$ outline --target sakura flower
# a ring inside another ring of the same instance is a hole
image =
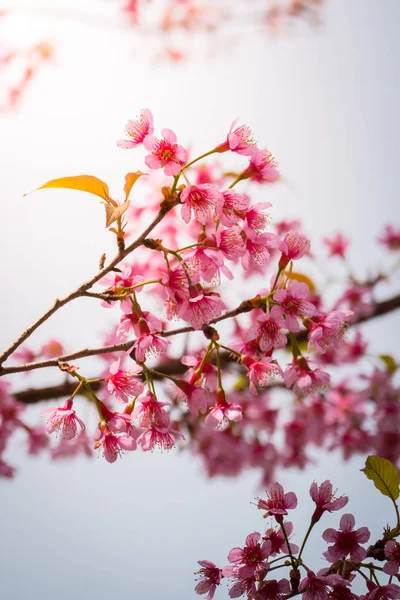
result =
[[[317,575],[309,570],[307,576],[300,583],[299,588],[299,592],[301,592],[303,600],[314,600],[318,597],[318,600],[328,600],[329,596],[328,591],[328,587],[342,582],[342,578],[338,575],[333,574],[331,575],[322,575],[321,570]]]
[[[248,125],[242,125],[236,128],[235,127],[238,120],[237,118],[232,124],[228,133],[226,141],[218,146],[217,146],[215,150],[220,153],[230,150],[236,153],[247,156],[252,155],[257,148],[251,129]]]
[[[256,362],[248,356],[242,355],[241,361],[248,369],[246,376],[249,378],[249,389],[253,394],[257,395],[257,390],[256,386],[261,386],[259,387],[267,386],[271,379],[283,375],[280,366],[269,357],[265,357]]]
[[[180,198],[182,204],[181,213],[182,218],[186,223],[190,222],[193,212],[196,220],[202,224],[206,224],[213,214],[213,210],[220,212],[224,201],[221,193],[215,185],[206,184],[195,186],[196,185],[187,186],[182,192]]]
[[[50,339],[44,344],[41,347],[39,354],[49,359],[61,356],[64,352],[64,348],[62,344],[58,340],[54,339]]]
[[[247,594],[248,598],[254,598],[256,593],[256,580],[254,575],[247,576],[247,572],[243,573],[243,569],[237,566],[227,566],[222,569],[223,576],[230,578],[235,582],[229,590],[229,594],[230,598],[237,598],[246,594]]]
[[[287,510],[296,508],[297,504],[297,496],[292,492],[284,493],[284,489],[281,484],[275,482],[268,487],[266,492],[268,497],[267,500],[259,499],[257,505],[259,509],[265,510],[264,518],[271,515],[275,516],[278,522],[283,522],[283,515],[288,515]]]
[[[217,586],[220,585],[221,580],[223,577],[222,570],[216,567],[216,565],[210,561],[202,560],[197,563],[202,567],[196,574],[201,575],[197,579],[198,583],[195,588],[196,593],[200,595],[207,594],[206,600],[212,600],[214,596]]]
[[[325,511],[331,512],[342,509],[347,504],[348,500],[348,496],[341,496],[335,499],[335,494],[333,491],[332,485],[330,481],[326,479],[319,487],[314,481],[311,485],[310,490],[310,496],[317,506],[312,517],[313,522],[316,523]]]
[[[279,268],[283,269],[292,260],[298,260],[310,251],[310,240],[304,235],[291,230],[285,236],[280,245],[280,249],[282,253],[279,263]]]
[[[141,404],[135,407],[132,417],[134,418],[139,418],[139,423],[142,428],[149,428],[152,426],[156,426],[160,428],[168,428],[170,424],[170,419],[168,413],[165,411],[164,406],[168,406],[168,403],[158,401],[156,397],[153,393],[150,392],[140,399]]]
[[[387,574],[391,575],[395,575],[398,573],[400,566],[400,545],[398,541],[391,540],[386,543],[384,551],[386,556],[389,560],[384,564],[383,571]]]
[[[231,189],[229,189],[222,192],[223,198],[223,204],[220,211],[220,216],[221,222],[225,227],[230,227],[236,224],[248,206],[250,201],[249,197],[247,195],[239,193]]]
[[[177,144],[177,136],[171,129],[161,129],[163,137],[160,141],[154,135],[148,135],[144,138],[143,145],[151,153],[145,157],[145,162],[148,167],[152,169],[156,169],[163,168],[165,175],[175,176],[181,169],[187,160],[187,151],[181,146]]]
[[[265,233],[263,234],[258,233],[247,227],[242,233],[244,239],[246,252],[241,260],[243,268],[248,271],[251,261],[257,265],[263,265],[267,263],[270,257],[270,253],[272,234]]]
[[[284,534],[281,527],[278,529],[270,528],[266,530],[264,535],[264,539],[269,540],[271,544],[271,551],[270,555],[275,556],[280,553],[288,554],[289,552]],[[293,523],[284,521],[282,524],[285,530],[287,538],[290,539],[293,532]],[[299,548],[297,545],[290,541],[290,549],[293,555],[299,553]]]
[[[63,407],[55,410],[52,408],[48,408],[42,411],[42,414],[51,413],[51,414],[46,423],[46,429],[48,433],[60,432],[62,439],[70,440],[78,434],[77,424],[84,430],[85,426],[82,420],[76,415],[75,410],[72,409],[73,403],[73,399],[67,399]]]
[[[243,238],[241,237],[239,227],[232,227],[228,229],[219,228],[216,233],[212,235],[215,245],[228,260],[235,260],[244,254],[245,250]]]
[[[315,361],[301,357],[299,358],[295,358],[287,367],[283,374],[285,385],[290,388],[293,387],[295,392],[300,395],[307,394],[312,391],[314,391],[328,384],[330,380],[330,375],[318,368],[313,370],[310,365]]]
[[[392,251],[398,251],[400,248],[400,229],[392,225],[386,225],[382,234],[377,240],[388,249]]]
[[[129,369],[125,370],[120,368],[120,358],[110,366],[110,374],[106,378],[108,391],[115,396],[116,399],[127,403],[130,397],[139,395],[143,392],[144,386],[143,382],[138,377],[142,371],[142,368],[136,364]]]
[[[283,314],[283,309],[274,304],[269,313],[261,313],[257,318],[257,325],[251,327],[247,333],[247,341],[256,338],[260,348],[264,352],[270,352],[273,348],[280,349],[286,346],[287,341],[287,337],[281,332],[281,328],[284,327]]]
[[[180,432],[163,427],[153,426],[144,431],[138,438],[137,441],[141,446],[143,451],[153,451],[156,445],[163,449],[170,450],[175,444],[175,437],[185,438]]]
[[[219,389],[217,392],[217,401],[214,407],[212,407],[205,420],[205,424],[211,426],[216,426],[221,429],[227,427],[229,421],[237,422],[242,420],[242,406],[236,403],[228,403],[226,400],[225,394],[223,390]]]
[[[162,278],[162,283],[166,292],[168,297],[175,303],[180,303],[189,296],[189,288],[188,277],[182,267],[177,267],[173,269],[169,269],[166,273],[164,271]]]
[[[185,262],[189,268],[192,282],[197,282],[200,278],[209,283],[215,280],[220,280],[220,270],[230,279],[234,278],[228,268],[226,268],[222,254],[215,249],[208,247],[201,247],[199,246],[185,253]]]
[[[93,455],[92,446],[92,442],[89,438],[85,432],[81,431],[78,436],[71,440],[61,439],[59,445],[51,449],[51,455],[52,459],[56,460],[76,456],[80,454],[90,457]]]
[[[104,457],[109,463],[113,463],[122,455],[123,451],[134,451],[137,447],[136,439],[125,433],[112,433],[106,426],[98,430],[100,435],[95,441],[94,448],[102,450]]]
[[[319,315],[307,324],[309,331],[309,344],[308,348],[309,352],[313,347],[317,353],[324,353],[329,348],[339,343],[343,338],[348,321],[355,314],[350,310],[337,310],[324,315]]]
[[[280,581],[274,580],[267,580],[263,581],[254,597],[257,600],[284,600],[290,592],[291,590],[290,586],[289,581],[285,579],[281,579]]]
[[[300,325],[298,319],[301,317],[311,317],[315,314],[316,310],[315,306],[304,299],[308,296],[308,287],[305,283],[293,281],[288,289],[281,289],[276,292],[273,297],[274,301],[279,302],[284,313],[285,319],[284,324],[287,329],[292,332],[296,332],[300,331]]]
[[[198,416],[199,412],[203,414],[207,411],[208,405],[208,395],[205,389],[183,380],[175,380],[175,385],[179,388],[175,398],[186,401],[190,412],[194,416]]]
[[[118,147],[127,149],[134,148],[142,144],[147,135],[151,135],[154,131],[153,122],[153,115],[149,109],[142,109],[139,116],[134,120],[129,120],[126,124],[125,128],[127,136],[131,139],[127,140],[120,140],[116,142]]]
[[[219,294],[207,291],[201,288],[202,287],[198,285],[192,287],[189,289],[190,297],[182,302],[178,313],[181,318],[191,324],[196,329],[201,329],[203,325],[208,324],[211,320],[220,316],[222,312],[226,307]]]
[[[156,357],[165,352],[170,342],[170,341],[163,338],[159,335],[151,333],[147,333],[140,336],[135,342],[129,352],[135,349],[135,357],[138,362],[144,362],[146,358]]]
[[[360,596],[360,600],[389,600],[396,599],[400,598],[400,587],[395,584],[390,584],[382,586],[378,586],[371,582],[367,582],[367,586],[369,590],[369,593],[363,596]]]
[[[246,545],[242,548],[237,547],[232,549],[229,553],[228,560],[232,563],[237,565],[241,564],[246,566],[246,578],[254,574],[269,568],[269,566],[266,559],[267,559],[271,552],[271,542],[267,540],[261,540],[261,533],[255,532],[246,536]]]
[[[258,183],[273,182],[280,178],[280,174],[277,164],[271,152],[266,148],[254,150],[250,158],[249,167],[242,173],[241,178],[244,179],[250,178]]]
[[[324,555],[328,561],[334,562],[342,559],[349,554],[352,561],[356,562],[360,562],[367,556],[367,551],[359,545],[368,541],[370,537],[370,533],[367,527],[362,527],[354,531],[355,520],[353,514],[344,514],[340,521],[340,529],[338,532],[332,528],[326,529],[322,536],[325,541],[330,542],[334,542],[334,545],[329,547]]]
[[[344,259],[346,255],[347,250],[350,244],[350,240],[346,238],[339,232],[336,235],[330,238],[326,236],[323,240],[324,244],[328,247],[329,251],[329,257],[337,256]]]
[[[269,202],[265,202],[261,203],[257,203],[249,208],[244,212],[244,219],[248,227],[252,230],[258,233],[263,232],[266,228],[268,224],[270,219],[269,215],[264,213],[263,211],[268,208],[272,206]]]

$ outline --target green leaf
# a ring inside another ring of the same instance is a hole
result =
[[[379,357],[385,364],[388,372],[391,374],[395,373],[398,367],[394,358],[390,355],[379,355]]]
[[[143,175],[145,175],[146,174],[140,171],[136,171],[138,172],[133,172],[126,174],[125,179],[124,191],[125,193],[125,199],[128,200],[131,190],[136,181]]]
[[[376,488],[384,495],[390,497],[394,502],[399,496],[399,474],[396,467],[387,459],[377,456],[369,456],[366,461],[364,469],[361,469],[370,480],[372,480]]]
[[[109,198],[109,189],[106,183],[94,176],[90,175],[79,175],[75,176],[65,177],[51,180],[36,189],[38,190],[42,189],[51,188],[73,189],[90,193],[99,196],[107,202],[113,204],[116,202]]]

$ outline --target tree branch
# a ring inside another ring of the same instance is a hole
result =
[[[31,363],[3,369],[3,374],[8,374],[55,366],[60,362],[67,362],[74,359],[119,351],[128,350],[133,344],[135,340],[103,348],[87,349],[54,359],[35,363]],[[63,384],[44,388],[30,389],[15,393],[14,397],[23,403],[30,404],[37,402],[70,395],[76,387],[75,383],[64,382]],[[367,316],[360,317],[352,326],[360,324],[389,313],[400,308],[400,293],[398,295],[376,304],[372,313]],[[167,361],[162,361],[157,365],[156,370],[160,370],[167,375],[183,375],[188,368],[181,363],[180,359],[172,358]],[[225,314],[212,321],[212,323],[249,311],[248,305],[242,303],[238,308]],[[167,332],[163,332],[165,337],[195,330],[189,326]],[[227,351],[221,354],[221,359],[225,365],[234,362]],[[307,331],[304,330],[295,335],[297,341],[303,341],[307,339]]]
[[[149,234],[171,209],[179,203],[179,197],[171,200],[162,200],[159,212],[150,224],[139,237],[120,253],[105,267],[89,280],[81,285],[75,290],[63,298],[55,300],[51,308],[29,327],[13,342],[9,348],[0,355],[0,376],[6,373],[7,369],[1,368],[1,366],[14,351],[25,341],[29,338],[32,333],[36,330],[57,311],[68,303],[75,299],[86,295],[87,290],[115,268],[124,258],[141,245]],[[54,366],[54,364],[50,364],[44,366]],[[35,369],[41,367],[31,367]]]

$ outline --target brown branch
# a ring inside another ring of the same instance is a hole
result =
[[[179,197],[171,200],[162,200],[159,212],[150,224],[139,237],[120,253],[105,267],[89,280],[81,285],[75,290],[63,298],[56,300],[49,310],[22,333],[0,357],[0,376],[6,373],[7,369],[1,368],[1,366],[7,359],[24,341],[59,309],[76,298],[85,296],[87,291],[91,287],[116,267],[124,258],[141,245],[149,234],[171,209],[179,203]],[[54,366],[54,362],[53,364],[43,366]],[[30,367],[33,368],[41,368],[39,367]]]
[[[58,366],[58,362],[67,362],[72,359],[129,349],[133,344],[133,340],[122,344],[100,348],[83,350],[79,352],[39,363],[33,363],[3,369],[8,374],[51,366]],[[62,384],[45,388],[24,390],[13,395],[15,398],[23,403],[30,404],[41,401],[70,395],[77,385],[67,383]],[[356,325],[370,320],[376,317],[384,315],[400,308],[400,294],[391,298],[376,304],[373,311],[370,315],[360,318],[351,325]],[[180,359],[173,358],[166,361],[162,361],[157,365],[156,370],[160,370],[167,375],[182,375],[186,372],[187,367],[181,363]],[[238,308],[218,318],[213,320],[213,322],[234,316],[246,311]],[[189,331],[195,331],[190,327],[185,327],[167,332],[163,335],[172,335]],[[225,352],[220,354],[224,365],[230,364],[234,362],[228,352]],[[297,341],[303,341],[307,339],[307,331],[304,330],[295,335]]]

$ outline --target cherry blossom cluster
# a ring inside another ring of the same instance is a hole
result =
[[[31,401],[24,393],[12,394],[8,382],[0,381],[0,453],[3,476],[14,473],[4,456],[10,436],[20,428],[27,432],[29,453],[49,450],[54,458],[99,450],[109,462],[114,462],[124,451],[170,449],[178,440],[201,458],[209,475],[235,475],[247,468],[261,468],[264,484],[270,484],[278,467],[304,467],[311,460],[311,447],[340,448],[347,459],[357,453],[375,452],[396,462],[400,459],[400,413],[398,409],[399,389],[395,382],[396,362],[392,356],[375,357],[375,367],[362,363],[369,346],[359,330],[350,337],[348,327],[399,307],[398,296],[379,304],[374,298],[376,287],[390,279],[396,263],[386,273],[378,272],[367,280],[357,280],[350,271],[338,298],[322,297],[312,279],[301,270],[313,261],[310,240],[297,221],[272,221],[270,201],[251,202],[250,186],[268,197],[280,176],[278,165],[269,149],[258,144],[249,126],[235,122],[213,148],[194,159],[169,127],[156,131],[151,110],[143,108],[138,117],[125,123],[125,136],[116,143],[123,151],[144,152],[145,174],[142,170],[126,174],[123,203],[110,198],[107,184],[90,175],[56,179],[40,187],[69,187],[101,196],[106,212],[106,225],[116,237],[118,254],[108,265],[102,256],[99,274],[54,306],[0,356],[0,366],[8,357],[27,364],[14,367],[1,366],[0,376],[52,366],[60,369],[68,379],[58,395],[64,395],[63,406],[46,409],[47,421],[37,429],[22,419],[23,403]],[[101,348],[65,355],[62,344],[53,338],[36,351],[23,342],[54,312],[81,294],[101,303],[113,321]],[[330,258],[341,261],[347,270],[349,240],[341,233],[323,240]],[[86,377],[69,361],[97,354],[102,361],[95,377]],[[399,251],[400,230],[388,224],[378,241],[393,255]],[[85,425],[80,410],[80,395],[95,408]],[[56,447],[49,446],[45,430],[59,439]],[[225,156],[236,164],[228,170],[220,157]],[[355,370],[344,378],[340,369],[345,365]],[[177,341],[187,335],[184,349]],[[142,226],[144,232],[132,242]],[[36,401],[42,400],[38,389]]]
[[[342,510],[348,503],[348,496],[336,496],[330,481],[326,480],[320,485],[314,482],[310,485],[310,495],[315,507],[300,547],[293,541],[296,535],[292,521],[286,520],[289,511],[297,507],[297,496],[292,492],[286,492],[280,483],[271,483],[267,488],[266,497],[258,498],[257,506],[271,521],[264,533],[254,532],[247,535],[243,547],[232,548],[227,556],[230,565],[220,568],[208,560],[200,560],[195,591],[200,595],[207,594],[207,600],[211,600],[224,579],[228,585],[230,598],[244,597],[250,600],[282,600],[300,595],[306,600],[371,600],[400,598],[399,572],[400,564],[400,544],[396,539],[400,534],[399,520],[394,528],[386,527],[381,538],[374,544],[366,546],[370,539],[370,531],[366,526],[356,527],[355,515],[348,513],[342,514],[337,528],[326,528],[321,537],[329,545],[323,555],[328,564],[317,571],[304,560],[303,552],[315,525],[326,514]],[[398,507],[394,502],[398,519]]]

